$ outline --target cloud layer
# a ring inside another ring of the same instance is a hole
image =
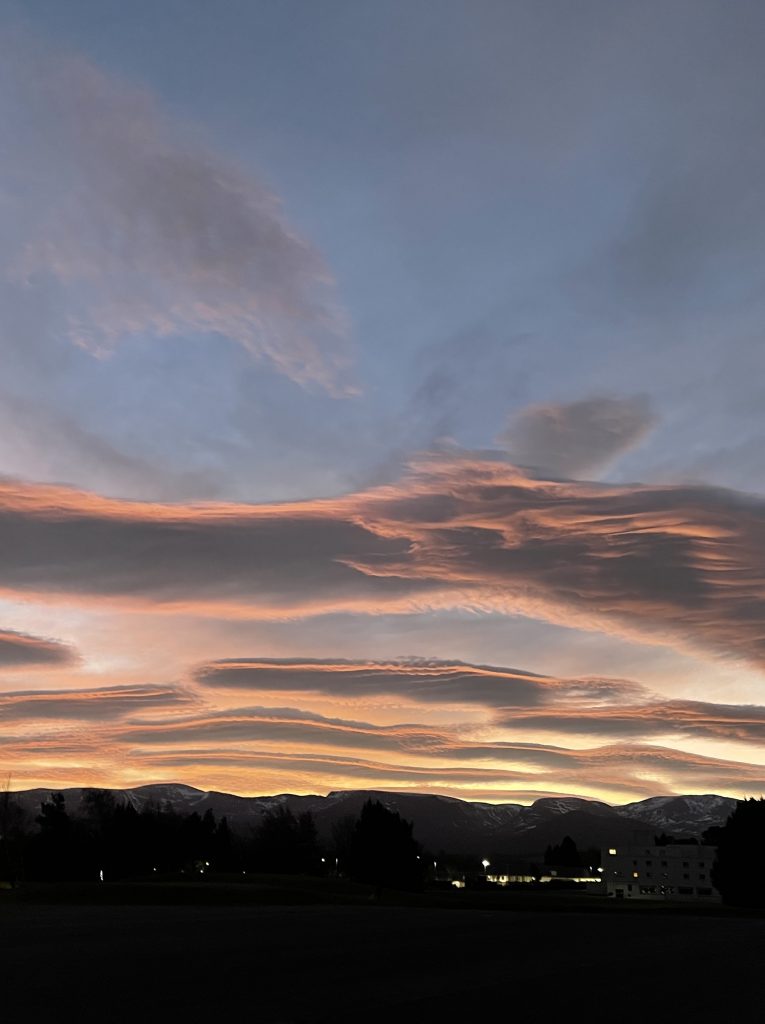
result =
[[[383,662],[318,659],[261,659],[222,659],[199,667],[194,674],[195,681],[206,687],[250,691],[316,693],[334,697],[365,698],[392,696],[423,704],[476,704],[486,708],[531,707],[561,702],[583,701],[590,705],[616,700],[625,701],[636,698],[645,691],[640,685],[628,681],[596,678],[560,679],[519,670],[436,659],[402,659]]]
[[[0,587],[4,592],[54,599],[105,600],[145,608],[188,609],[257,618],[308,616],[334,611],[389,612],[448,607],[481,608],[630,636],[650,642],[705,649],[763,665],[765,646],[761,625],[765,608],[765,502],[737,491],[690,486],[604,485],[539,480],[496,458],[456,453],[422,459],[399,483],[331,500],[272,505],[218,504],[191,506],[128,503],[53,487],[0,482],[0,527],[8,542],[0,556]]]
[[[368,722],[333,718],[292,707],[259,707],[204,711],[167,717],[179,700],[174,694],[105,692],[73,692],[69,709],[61,703],[67,698],[50,694],[9,696],[10,721],[17,734],[0,733],[0,758],[12,767],[15,783],[45,775],[51,779],[76,780],[87,766],[86,779],[110,778],[119,770],[123,779],[174,781],[179,771],[191,782],[229,786],[241,792],[310,791],[357,785],[425,790],[470,798],[529,800],[544,794],[580,794],[615,800],[672,792],[758,793],[765,785],[765,766],[625,739],[603,745],[570,748],[552,743],[474,739],[461,727],[418,724],[382,726]]]
[[[97,722],[121,718],[129,714],[158,710],[164,711],[194,703],[189,696],[176,688],[152,686],[114,686],[116,687],[49,691],[32,690],[4,693],[0,694],[0,721],[45,720],[76,720]]]

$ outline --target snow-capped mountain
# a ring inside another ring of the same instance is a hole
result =
[[[576,797],[541,798],[531,805],[474,803],[437,795],[364,790],[336,791],[324,796],[299,796],[288,794],[260,797],[246,797],[212,791],[208,792],[181,784],[156,784],[113,792],[139,810],[152,804],[184,814],[212,810],[217,818],[226,816],[233,829],[248,830],[257,824],[264,814],[283,804],[296,814],[311,811],[321,836],[330,838],[334,824],[347,817],[355,818],[368,798],[376,799],[414,824],[414,836],[430,850],[454,853],[536,854],[569,834],[581,849],[629,842],[636,833],[666,833],[680,838],[697,837],[710,826],[724,824],[737,801],[713,794],[657,797],[618,806]],[[39,805],[56,790],[38,789],[12,794],[32,820],[39,811]],[[77,816],[81,809],[83,789],[64,790],[68,812]]]
[[[614,808],[621,816],[628,818],[637,818],[649,824],[655,829],[677,836],[698,835],[710,826],[723,824],[736,805],[736,801],[730,798],[711,794],[705,795],[656,797]]]

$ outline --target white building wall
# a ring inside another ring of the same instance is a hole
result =
[[[719,895],[712,885],[711,871],[715,856],[715,847],[689,844],[662,846],[638,845],[609,847],[602,851],[602,875],[607,895],[627,899],[719,899]]]

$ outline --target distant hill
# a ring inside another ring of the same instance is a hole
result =
[[[698,837],[709,825],[723,825],[737,803],[733,799],[716,795],[654,797],[620,806],[579,798],[542,798],[529,805],[470,802],[436,795],[368,790],[332,792],[326,796],[299,796],[287,794],[262,797],[245,797],[212,791],[207,792],[180,784],[158,784],[114,791],[116,795],[140,809],[152,802],[185,814],[211,809],[217,817],[226,816],[233,829],[247,830],[258,823],[265,812],[284,804],[295,814],[311,811],[321,836],[329,838],[334,823],[348,816],[356,817],[367,798],[376,799],[414,823],[414,834],[429,850],[466,853],[535,855],[569,834],[580,848],[629,842],[635,832],[667,833],[676,837]],[[56,789],[37,789],[12,794],[30,817],[37,815],[40,804]],[[64,789],[69,813],[78,814],[84,789]]]

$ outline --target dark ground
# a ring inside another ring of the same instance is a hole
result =
[[[576,911],[453,910],[383,906],[99,906],[46,905],[0,900],[0,1019],[10,1022],[66,1021],[133,1022],[296,1022],[425,1022],[556,1021],[583,1013],[585,1021],[697,1022],[760,1019],[765,993],[765,919],[668,913],[591,913]]]

